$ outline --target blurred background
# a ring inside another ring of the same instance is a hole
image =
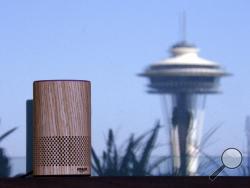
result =
[[[171,156],[169,132],[169,126],[165,120],[160,98],[156,95],[150,95],[146,93],[148,80],[137,75],[145,70],[147,66],[162,59],[169,57],[169,49],[172,45],[181,40],[181,33],[180,16],[184,10],[186,14],[186,39],[201,49],[200,55],[218,63],[234,76],[222,79],[221,86],[222,94],[207,96],[205,121],[202,131],[202,136],[212,133],[206,145],[202,150],[210,159],[199,174],[208,174],[218,167],[220,154],[228,147],[236,147],[242,151],[246,165],[247,147],[246,118],[250,111],[250,95],[249,82],[250,78],[249,35],[250,31],[249,16],[250,2],[242,0],[238,1],[214,0],[199,1],[195,0],[186,1],[182,0],[162,0],[152,1],[136,0],[119,1],[111,0],[103,1],[99,0],[51,1],[47,0],[37,1],[26,0],[20,1],[0,1],[0,115],[1,119],[0,130],[0,135],[17,126],[16,130],[0,141],[1,155],[9,158],[10,176],[26,172],[25,166],[26,144],[26,99],[32,99],[32,84],[34,80],[47,79],[83,79],[92,81],[92,145],[97,156],[102,160],[103,151],[107,148],[107,142],[113,133],[117,148],[125,148],[132,133],[137,137],[154,128],[157,123],[161,125],[154,143],[154,147],[150,155],[150,159],[165,156]],[[167,158],[155,174],[159,173],[172,175],[166,164]],[[226,170],[227,174],[242,175],[247,175],[246,170],[238,171]],[[151,137],[152,131],[147,136]]]

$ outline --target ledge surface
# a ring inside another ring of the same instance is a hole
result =
[[[225,187],[229,188],[236,187],[245,187],[243,188],[250,187],[250,177],[233,177],[229,176],[225,177],[218,177],[215,181],[211,182],[208,177],[68,177],[66,176],[62,177],[40,177],[18,178],[0,178],[0,188],[19,188],[23,187],[28,188],[67,188],[65,187],[76,188],[80,187],[87,188],[102,188],[106,187],[111,188],[170,188],[192,188],[199,187],[203,188],[210,187],[219,187],[217,188]]]

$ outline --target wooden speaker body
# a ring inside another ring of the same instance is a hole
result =
[[[90,175],[91,171],[91,159],[90,161],[91,152],[91,86],[89,81],[75,80],[56,80],[48,81],[35,81],[33,85],[33,96],[34,106],[33,119],[34,123],[33,130],[33,175],[37,176],[44,175]]]

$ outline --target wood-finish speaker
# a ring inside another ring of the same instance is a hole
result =
[[[46,175],[90,175],[91,171],[91,162],[90,158],[91,154],[91,86],[89,81],[77,80],[45,80],[43,81],[35,81],[33,85],[33,133],[33,175],[37,176]]]

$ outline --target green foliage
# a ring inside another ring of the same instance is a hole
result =
[[[160,127],[159,121],[153,129],[143,134],[138,137],[136,137],[132,134],[129,138],[126,144],[125,151],[118,150],[115,141],[114,135],[112,129],[109,130],[107,142],[107,147],[105,151],[103,151],[101,159],[98,157],[93,148],[92,149],[92,154],[93,158],[92,163],[92,167],[95,173],[100,176],[145,176],[152,175],[153,171],[164,161],[168,158],[166,157],[162,157],[150,164],[150,157],[154,148],[155,148],[156,141]]]
[[[17,127],[13,128],[8,131],[0,136],[0,142],[6,137],[15,131],[17,128],[15,128]]]
[[[152,158],[151,156],[152,152],[156,147],[156,141],[160,127],[159,121],[153,129],[137,137],[132,134],[126,142],[125,141],[124,147],[117,147],[112,129],[109,130],[108,134],[108,138],[106,142],[107,149],[103,151],[102,156],[99,158],[92,147],[92,168],[95,175],[104,176],[148,176],[152,175],[167,176],[176,176],[180,175],[178,171],[175,172],[172,168],[173,168],[173,160],[171,155],[164,157],[158,157],[158,159],[152,162]],[[199,153],[205,160],[200,162],[198,170],[198,175],[207,175],[208,170],[213,170],[209,168],[211,168],[211,164],[215,166],[219,166],[221,164],[212,157],[208,155],[203,151],[206,147],[211,145],[211,138],[215,133],[219,127],[218,125],[209,130],[205,134],[201,143],[198,147]],[[165,169],[159,168],[164,162]],[[224,176],[228,173],[223,172]]]
[[[10,174],[11,167],[10,166],[9,160],[5,153],[3,148],[0,148],[0,177],[8,177]],[[9,135],[14,132],[17,128],[12,128],[12,129],[1,135],[0,136],[0,142]]]
[[[204,175],[211,175],[206,173],[210,172],[209,171],[213,170],[212,168],[217,166],[217,167],[221,166],[221,161],[216,159],[216,158],[205,153],[204,150],[207,147],[212,145],[217,141],[214,141],[214,143],[209,142],[213,139],[211,139],[222,124],[223,123],[219,123],[219,124],[209,129],[204,135],[201,143],[198,147],[199,153],[204,159],[202,162],[201,160],[198,169],[198,174],[203,176]],[[226,171],[222,171],[221,174],[225,176],[227,176],[228,175]]]
[[[10,170],[11,170],[8,157],[5,155],[4,150],[3,148],[0,148],[0,177],[8,177],[10,174]]]

